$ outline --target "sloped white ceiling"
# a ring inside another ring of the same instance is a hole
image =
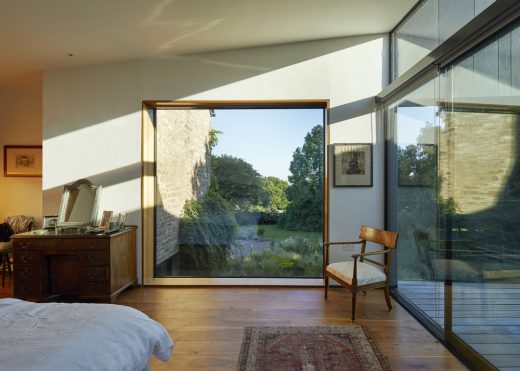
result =
[[[179,55],[211,51],[348,36],[389,32],[418,0],[0,0],[0,82],[31,72],[64,67],[167,55]]]

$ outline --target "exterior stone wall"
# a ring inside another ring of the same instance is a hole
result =
[[[455,201],[458,213],[469,214],[493,208],[501,198],[505,196],[507,184],[520,153],[518,139],[520,122],[517,114],[504,112],[491,113],[479,111],[473,112],[455,111],[442,113],[442,120],[445,125],[442,129],[439,136],[439,166],[441,179],[440,192],[443,199],[450,197]]]
[[[178,243],[179,223],[186,201],[197,199],[207,193],[210,185],[210,162],[209,135],[211,128],[211,118],[208,110],[157,110],[156,147],[157,183],[156,198],[156,264],[163,262],[179,251]]]

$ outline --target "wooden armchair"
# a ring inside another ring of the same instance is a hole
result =
[[[390,269],[392,252],[396,247],[398,237],[397,233],[378,229],[366,226],[361,226],[359,237],[360,241],[344,242],[324,242],[324,248],[325,252],[324,267],[325,291],[325,299],[327,299],[328,288],[330,277],[352,292],[352,322],[355,318],[356,296],[358,291],[364,291],[371,288],[376,288],[383,287],[387,305],[390,311],[392,307],[389,294],[389,287]],[[330,248],[336,245],[353,245],[355,244],[361,244],[361,252],[358,254],[352,254],[353,261],[338,262],[329,264],[329,254]],[[370,242],[381,245],[381,251],[365,252],[367,242]],[[380,255],[384,257],[383,263],[373,260],[372,256]]]

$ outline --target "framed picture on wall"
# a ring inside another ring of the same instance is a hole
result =
[[[334,144],[333,149],[334,187],[372,187],[372,169],[373,165],[372,152],[372,144],[355,143],[351,144]]]
[[[4,145],[4,176],[9,177],[42,177],[42,146]]]

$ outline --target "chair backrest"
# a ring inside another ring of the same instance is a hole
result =
[[[360,257],[360,262],[366,261],[375,265],[383,269],[388,277],[390,269],[391,261],[392,250],[396,248],[398,236],[398,234],[394,232],[382,230],[376,228],[365,226],[361,226],[359,237],[361,241],[362,239],[361,254],[365,253],[366,246],[366,242],[370,242],[375,243],[381,245],[383,251],[387,248],[391,251],[385,254],[384,264],[367,257]]]
[[[397,248],[396,247],[398,237],[398,233],[389,231],[381,230],[376,228],[365,226],[361,226],[359,238],[362,240],[371,242],[379,244],[391,249]]]

